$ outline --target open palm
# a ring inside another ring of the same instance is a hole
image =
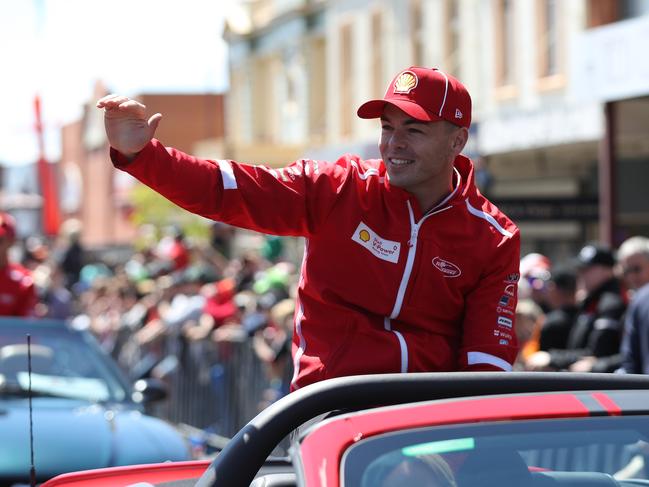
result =
[[[108,95],[97,101],[97,108],[104,108],[104,118],[106,133],[110,146],[127,157],[133,158],[142,150],[153,137],[162,115],[158,113],[146,119],[146,106],[136,101],[120,95]]]

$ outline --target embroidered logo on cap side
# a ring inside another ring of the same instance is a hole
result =
[[[394,93],[408,94],[417,86],[418,82],[418,78],[416,74],[411,71],[403,71],[396,80],[394,84]]]

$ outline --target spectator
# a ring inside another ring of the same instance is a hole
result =
[[[230,278],[225,278],[215,283],[207,283],[203,285],[200,292],[205,298],[202,313],[197,323],[188,323],[184,330],[185,336],[189,339],[194,341],[206,339],[213,330],[227,324],[239,326],[240,312],[234,300],[235,294],[235,281]]]
[[[624,281],[627,287],[632,293],[637,291],[646,284],[649,283],[649,238],[641,236],[634,236],[624,241],[620,246],[618,252],[618,257],[621,268]]]
[[[269,383],[269,387],[264,393],[264,402],[261,406],[261,409],[285,395],[289,392],[291,373],[290,351],[291,347],[292,323],[295,310],[295,303],[293,299],[286,298],[273,305],[269,312],[269,321],[261,328],[254,332],[252,342],[254,351],[264,367]]]
[[[546,283],[550,277],[552,264],[550,259],[545,255],[538,253],[529,253],[522,258],[519,266],[521,278],[519,286],[520,299],[528,298],[532,299],[546,313],[549,309],[547,298],[547,292]]]
[[[74,301],[73,296],[65,282],[65,277],[61,268],[52,263],[48,265],[39,266],[38,271],[43,273],[41,286],[39,303],[36,308],[41,310],[38,315],[43,317],[55,319],[68,319],[74,314]],[[36,283],[38,280],[36,270],[34,275]]]
[[[544,314],[540,306],[531,299],[520,299],[516,308],[516,335],[521,348],[517,360],[515,369],[523,369],[526,359],[539,350],[539,338],[541,327],[543,326]],[[499,331],[499,335],[504,339],[508,339],[508,335],[504,331]]]
[[[191,259],[189,248],[183,231],[177,225],[172,225],[165,228],[163,237],[158,244],[155,250],[156,256],[165,264],[164,269],[169,273],[177,272],[180,273],[189,267]]]
[[[60,262],[60,266],[64,276],[64,285],[70,289],[79,281],[81,270],[85,263],[85,252],[81,242],[81,224],[77,219],[72,219],[67,221],[62,225],[61,232],[61,237],[63,241],[63,248],[61,252]]]
[[[576,302],[576,272],[570,265],[554,267],[547,283],[547,302],[550,310],[546,315],[540,334],[540,340],[539,344],[540,350],[563,349],[567,348],[568,337],[576,318],[578,310]]]
[[[235,231],[235,227],[214,221],[210,226],[210,247],[224,258],[229,259],[233,258],[233,254],[232,250]]]
[[[623,316],[626,306],[626,301],[620,283],[615,276],[614,269],[616,261],[612,250],[607,246],[590,244],[583,247],[577,256],[578,274],[577,282],[584,292],[584,299],[580,302],[576,320],[571,330],[565,350],[538,351],[527,360],[527,367],[532,370],[569,370],[575,372],[611,372],[618,368],[620,361],[620,346]]]
[[[633,292],[633,297],[625,318],[625,330],[621,347],[622,363],[620,372],[649,374],[649,238],[637,236],[628,239],[620,246],[618,255],[625,280],[628,286]]]
[[[15,241],[16,233],[16,227],[14,217],[7,213],[0,213],[0,316],[34,316],[37,302],[37,297],[34,282],[30,271],[17,263],[10,262],[9,251]]]

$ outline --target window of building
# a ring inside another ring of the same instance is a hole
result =
[[[255,101],[252,108],[253,136],[255,141],[264,142],[270,140],[270,133],[268,121],[268,114],[271,108],[270,101],[272,98],[272,83],[268,80],[272,80],[271,73],[271,58],[260,58],[253,65],[254,74],[253,78],[252,97]]]
[[[421,67],[425,64],[424,59],[424,46],[425,38],[423,30],[423,13],[421,0],[411,0],[410,7],[411,44],[412,48],[413,64]]]
[[[536,7],[537,29],[537,74],[539,79],[538,86],[540,90],[559,88],[565,86],[565,78],[563,75],[563,70],[561,52],[562,26],[559,0],[536,0]]]
[[[456,0],[445,0],[444,5],[444,38],[445,42],[444,47],[444,69],[458,78],[461,78],[460,67],[460,47],[461,31],[459,9],[459,2]]]
[[[620,4],[619,0],[588,0],[587,7],[587,27],[592,28],[614,22],[619,20],[619,10]]]
[[[308,68],[307,70],[309,97],[309,131],[310,139],[316,143],[324,140],[326,128],[326,109],[327,105],[326,86],[326,52],[325,39],[322,37],[316,37],[310,43],[309,55],[307,57]]]
[[[376,98],[380,98],[384,95],[386,87],[386,81],[384,78],[384,65],[383,61],[385,53],[383,46],[383,16],[381,11],[374,11],[371,16],[370,24],[371,48],[371,67],[370,65],[372,89],[371,97]]]
[[[350,136],[352,132],[352,111],[348,108],[353,105],[353,98],[352,94],[353,82],[352,35],[352,29],[350,24],[341,25],[340,32],[340,59],[341,67],[340,72],[341,74],[339,86],[339,97],[340,103],[339,107],[340,119],[340,132],[342,136]]]
[[[504,97],[514,95],[515,73],[515,33],[514,0],[496,0],[495,5],[495,32],[496,58],[495,62],[496,74],[496,85],[499,89],[499,96]]]
[[[558,29],[557,0],[537,0],[537,17],[539,25],[538,34],[539,56],[539,73],[541,77],[546,77],[555,75],[559,72],[558,61]]]
[[[246,81],[245,70],[241,69],[233,69],[231,73],[229,100],[232,108],[229,112],[228,120],[230,124],[228,137],[238,143],[249,138],[249,131],[247,134],[244,119],[244,93],[248,88]],[[237,106],[240,109],[233,109]]]

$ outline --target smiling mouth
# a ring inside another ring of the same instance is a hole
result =
[[[389,158],[390,165],[391,164],[395,166],[405,166],[411,164],[412,164],[416,161],[410,159],[409,159]]]

